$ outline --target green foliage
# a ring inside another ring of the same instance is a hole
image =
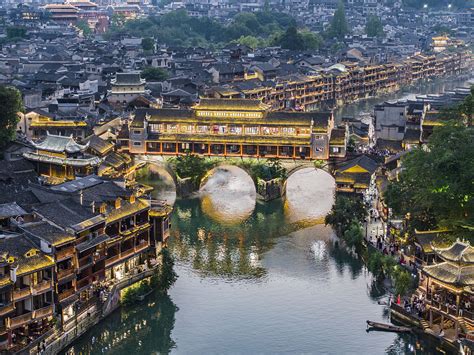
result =
[[[153,51],[154,49],[155,42],[153,38],[148,37],[144,37],[146,38],[143,38],[141,44],[144,51]]]
[[[417,149],[407,155],[403,160],[404,169],[399,177],[399,181],[391,182],[386,193],[386,201],[395,213],[402,216],[410,212],[410,228],[424,229],[445,228],[467,237],[473,237],[474,185],[474,128],[470,126],[448,124],[437,128],[431,136],[427,149]]]
[[[298,31],[295,26],[291,26],[283,33],[275,36],[272,40],[272,44],[280,46],[285,49],[296,50],[301,50],[318,49],[321,45],[323,41],[319,35],[312,32],[306,30],[302,31]]]
[[[440,115],[443,120],[447,121],[452,121],[453,124],[463,124],[467,126],[472,126],[473,122],[474,112],[474,84],[471,88],[470,94],[461,102],[455,105],[443,108]]]
[[[148,81],[162,81],[166,80],[169,76],[169,74],[165,69],[152,67],[147,67],[141,71],[141,77],[147,80]]]
[[[23,111],[23,105],[22,101],[21,94],[16,88],[4,86],[0,86],[0,108],[1,106],[0,115],[0,148],[2,148],[15,138],[16,126],[19,120],[18,113]]]
[[[184,156],[179,156],[175,158],[172,158],[168,161],[173,168],[179,178],[191,178],[195,183],[199,183],[209,170],[215,166],[215,162],[206,159],[190,153],[189,153]]]
[[[368,269],[376,278],[380,278],[384,276],[384,259],[382,254],[378,251],[373,251],[368,255],[367,266]]]
[[[349,33],[349,30],[346,18],[344,5],[342,1],[340,1],[332,19],[330,26],[329,31],[328,30],[330,36],[335,37],[339,39],[344,39],[344,36]]]
[[[160,253],[162,259],[162,263],[158,275],[154,275],[152,278],[152,282],[156,284],[158,288],[161,292],[165,292],[174,284],[178,277],[178,276],[174,270],[174,259],[171,254],[167,248],[163,248]],[[153,278],[156,277],[156,279]]]
[[[171,45],[192,46],[203,46],[220,45],[234,41],[243,41],[253,46],[266,45],[268,40],[276,34],[285,31],[290,25],[294,25],[294,20],[289,15],[266,11],[254,13],[238,13],[230,22],[223,24],[209,17],[198,18],[190,17],[185,10],[176,10],[160,16],[151,16],[134,20],[124,21],[123,17],[114,17],[106,38],[117,39],[124,35],[139,37],[153,37],[159,42]],[[313,40],[310,44],[315,45]]]
[[[23,27],[15,26],[10,26],[6,28],[7,39],[11,41],[15,41],[26,38],[27,36],[27,29]]]
[[[174,270],[174,260],[167,248],[161,250],[160,254],[162,258],[161,264],[157,272],[148,279],[145,279],[131,286],[125,290],[121,301],[126,305],[131,304],[139,300],[140,297],[155,289],[164,293],[174,284],[178,277],[178,276]]]
[[[362,223],[366,216],[366,212],[365,208],[361,199],[356,197],[352,198],[345,196],[341,195],[337,195],[335,203],[332,208],[330,212],[325,218],[325,225],[329,224],[333,226],[336,230],[343,231],[348,230],[351,225],[353,221],[360,223]]]
[[[77,22],[76,25],[77,28],[82,31],[83,35],[86,37],[92,34],[92,31],[87,22],[88,21],[82,20],[81,20]]]
[[[394,281],[395,293],[402,296],[408,293],[408,292],[413,286],[413,279],[408,271],[401,267],[402,266],[397,265],[394,269],[394,270],[392,274],[392,278]]]
[[[122,303],[126,305],[129,305],[139,300],[140,296],[142,296],[153,289],[152,283],[147,279],[145,279],[131,286],[125,290],[122,299]]]
[[[273,179],[282,179],[286,178],[287,174],[286,169],[281,165],[281,161],[275,158],[270,158],[266,160],[239,160],[231,161],[231,164],[238,166],[242,168],[248,172],[254,182],[257,183],[260,179],[265,181],[269,181]]]
[[[363,241],[363,232],[361,227],[360,222],[353,220],[349,226],[348,229],[344,230],[343,235],[343,239],[346,243],[348,247],[357,249],[358,251],[362,247]]]
[[[374,15],[373,15],[368,18],[366,25],[366,32],[369,37],[381,37],[385,36],[382,23],[379,17]]]
[[[267,41],[261,38],[260,38],[253,36],[247,35],[249,36],[242,36],[235,41],[237,43],[243,45],[245,45],[253,49],[260,47],[264,47],[267,45]]]

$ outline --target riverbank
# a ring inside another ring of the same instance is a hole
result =
[[[41,337],[32,342],[25,348],[14,354],[58,354],[71,344],[76,341],[84,334],[102,321],[120,307],[121,293],[123,290],[153,276],[158,270],[158,266],[136,274],[127,275],[120,281],[114,284],[107,293],[105,297],[100,297],[98,294],[77,310],[73,319],[60,327],[59,324]]]

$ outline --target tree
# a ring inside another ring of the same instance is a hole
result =
[[[165,69],[152,67],[146,67],[141,73],[141,77],[147,80],[148,81],[162,81],[166,80],[169,76],[168,72]]]
[[[346,19],[344,5],[342,1],[340,1],[331,22],[329,31],[330,35],[339,39],[343,39],[346,34],[350,32],[349,31]]]
[[[5,147],[7,143],[14,139],[15,137],[16,126],[19,120],[18,113],[23,111],[23,105],[22,101],[21,94],[16,88],[4,86],[0,86],[0,108],[1,106],[0,115],[0,148]]]
[[[384,33],[383,26],[379,17],[374,15],[373,15],[368,18],[366,25],[366,32],[369,37],[383,37]]]
[[[92,32],[91,28],[90,28],[88,23],[84,20],[81,20],[77,22],[76,25],[77,28],[82,31],[83,35],[86,37],[92,34]]]
[[[295,50],[300,50],[304,49],[304,43],[303,38],[299,35],[296,27],[291,25],[281,37],[279,40],[279,44],[280,44],[282,48],[286,49]]]
[[[323,41],[320,35],[316,33],[314,33],[310,31],[301,31],[300,34],[303,41],[303,45],[304,49],[310,49],[310,50],[314,49],[318,49],[322,46]]]
[[[357,222],[359,224],[363,222],[366,216],[366,211],[364,206],[360,198],[350,198],[342,195],[338,195],[330,213],[325,217],[325,224],[329,224],[333,226],[338,231],[341,236],[344,232],[349,229],[353,221]]]
[[[239,44],[247,46],[253,49],[259,47],[260,41],[259,39],[253,36],[241,36],[236,42]]]
[[[401,296],[405,295],[412,286],[413,284],[413,280],[409,272],[399,266],[396,266],[394,271],[393,274],[394,285],[396,294]]]
[[[344,231],[343,235],[343,239],[346,243],[348,247],[353,248],[355,248],[357,251],[361,249],[363,242],[363,232],[360,224],[357,220],[353,220],[350,224],[347,230]]]
[[[7,39],[13,41],[21,39],[26,38],[27,34],[27,29],[23,27],[15,26],[10,26],[6,28]]]
[[[153,51],[154,49],[155,42],[153,38],[148,37],[144,37],[146,38],[143,38],[141,43],[143,50],[148,51]]]
[[[385,195],[387,203],[397,214],[402,215],[410,214],[410,228],[426,229],[441,228],[446,228],[465,237],[473,236],[474,216],[474,162],[472,158],[474,154],[474,128],[470,126],[449,124],[435,128],[426,149],[417,149],[406,155],[402,162],[403,168],[398,181],[391,182]]]

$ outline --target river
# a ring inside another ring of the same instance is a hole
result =
[[[148,171],[141,179],[156,186],[155,196],[175,204],[172,220],[172,234],[169,247],[176,260],[175,269],[179,277],[167,295],[151,294],[144,302],[119,309],[80,338],[68,351],[73,354],[149,354],[168,353],[191,354],[228,353],[295,353],[364,354],[435,353],[437,345],[426,339],[414,336],[379,332],[366,332],[366,319],[388,322],[388,311],[377,302],[387,297],[382,286],[377,284],[359,259],[340,246],[331,228],[322,223],[334,200],[334,182],[332,177],[323,171],[308,169],[299,170],[287,180],[287,197],[267,203],[258,200],[250,177],[242,170],[231,166],[219,168],[207,181],[197,196],[186,199],[177,199],[170,179],[161,171]],[[363,109],[360,103],[352,107],[355,113]],[[451,88],[462,84],[453,82]]]

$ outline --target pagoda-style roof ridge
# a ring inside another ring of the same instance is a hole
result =
[[[455,243],[450,246],[445,248],[439,247],[432,245],[432,248],[435,253],[444,260],[446,261],[459,263],[474,264],[474,247],[472,247],[468,241],[460,241],[458,238]]]
[[[461,287],[474,286],[474,265],[469,265],[461,266],[452,262],[446,261],[440,263],[423,267],[423,272],[429,276],[437,280],[449,285],[455,285]]]
[[[75,141],[72,135],[68,136],[53,135],[48,132],[44,140],[38,143],[33,143],[34,147],[39,150],[43,150],[58,153],[64,153],[62,152],[73,153],[84,152],[88,147],[89,143],[82,145]]]
[[[196,110],[216,110],[239,111],[267,111],[270,107],[269,105],[265,104],[259,99],[244,99],[212,98],[201,98],[198,104],[192,107]]]

